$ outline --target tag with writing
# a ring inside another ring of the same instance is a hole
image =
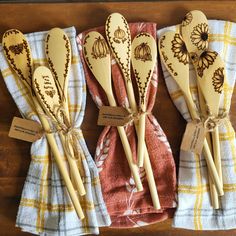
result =
[[[181,150],[183,150],[193,152],[197,154],[201,154],[205,137],[205,130],[204,126],[202,122],[189,122],[186,127],[184,135],[182,141],[181,146]]]
[[[12,138],[13,138],[26,141],[29,142],[34,142],[42,137],[43,133],[41,125],[38,122],[30,120],[24,119],[18,117],[14,117],[12,122],[8,136]]]
[[[99,112],[98,120],[97,124],[101,126],[123,126],[128,123],[131,119],[130,114],[124,107],[119,107],[105,106],[101,106]]]

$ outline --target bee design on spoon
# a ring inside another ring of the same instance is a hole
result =
[[[23,43],[19,43],[21,44],[11,45],[9,48],[9,50],[16,55],[22,54],[23,50],[24,47],[22,46],[24,46]]]

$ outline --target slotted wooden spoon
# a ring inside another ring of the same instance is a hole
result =
[[[139,121],[138,144],[138,163],[139,167],[143,167],[144,157],[145,134],[146,100],[147,91],[156,62],[157,52],[156,42],[154,38],[150,34],[146,33],[139,33],[134,39],[132,43],[132,49],[131,60],[133,69],[137,84],[139,92],[139,108],[141,113]]]
[[[33,103],[34,103],[35,109],[38,113],[40,120],[45,131],[48,142],[51,148],[56,162],[58,167],[66,186],[71,199],[79,218],[82,219],[84,218],[84,215],[80,205],[79,201],[75,192],[66,168],[57,146],[56,142],[52,133],[50,133],[50,126],[46,118],[42,115],[43,111],[36,97],[32,87],[33,67],[33,61],[29,44],[28,44],[27,40],[21,32],[15,29],[12,29],[5,32],[2,39],[2,43],[4,52],[7,59],[10,65],[17,75],[21,80],[28,90],[31,95]]]
[[[193,63],[197,76],[197,81],[204,97],[209,111],[212,116],[218,117],[221,94],[224,82],[224,76],[223,72],[224,64],[220,57],[216,52],[208,50],[209,36],[208,21],[205,15],[200,11],[195,10],[190,12],[186,15],[185,19],[190,18],[189,24],[184,24],[185,21],[182,22],[181,27],[181,31],[183,35],[183,40],[185,41],[186,47],[190,54],[190,57]],[[214,159],[217,171],[221,181],[223,183],[222,176],[221,157],[220,150],[219,131],[217,126],[212,133]],[[218,209],[220,204],[215,201],[214,207]]]
[[[85,37],[83,47],[83,51],[84,57],[88,66],[96,79],[104,90],[107,96],[110,106],[116,106],[116,102],[113,93],[112,89],[111,70],[111,62],[109,49],[107,44],[105,40],[101,34],[94,31],[89,33]],[[132,153],[128,139],[125,132],[124,127],[118,125],[117,128],[126,156],[136,187],[138,191],[142,191],[143,189],[142,183],[139,175],[139,171],[137,165],[133,162]],[[95,48],[97,44],[98,50],[99,54],[97,55],[95,52]]]
[[[197,110],[192,98],[189,86],[189,60],[186,48],[184,43],[179,33],[173,31],[169,31],[162,35],[159,40],[159,50],[162,61],[168,71],[176,82],[180,88],[184,96],[188,106],[189,111],[191,115],[192,119],[200,119],[199,115],[197,114]],[[223,188],[216,169],[208,144],[205,138],[203,147],[206,155],[205,156],[209,172],[214,183],[216,185],[217,191],[220,196],[223,195]]]
[[[63,108],[65,111],[67,120],[71,122],[69,113],[67,96],[68,86],[69,73],[71,64],[71,48],[69,38],[63,30],[59,28],[52,28],[48,33],[46,37],[45,44],[45,51],[49,66],[53,75],[58,92],[58,95],[60,99],[60,104],[63,104]],[[79,170],[77,166],[77,160],[67,157],[70,166],[72,181],[77,189],[81,196],[85,195],[86,193]],[[74,151],[71,145],[69,145],[70,152],[74,157]],[[63,143],[65,148],[65,137],[61,134],[61,138]],[[76,140],[73,141],[76,142]]]
[[[124,78],[129,102],[131,109],[133,113],[138,113],[138,107],[136,103],[134,92],[131,79],[131,70],[130,66],[131,58],[131,36],[128,24],[125,18],[121,14],[117,13],[113,13],[107,18],[105,27],[106,37],[111,50],[123,74],[123,78]],[[144,166],[146,174],[153,203],[154,209],[159,209],[161,208],[158,197],[157,189],[154,177],[150,160],[147,148],[145,143],[144,150]],[[139,131],[138,122],[134,121],[136,131],[137,135]]]

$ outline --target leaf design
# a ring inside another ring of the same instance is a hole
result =
[[[107,157],[108,157],[110,144],[110,139],[108,134],[107,136],[101,144],[97,146],[96,151],[96,155],[95,157],[96,161],[96,165],[98,169],[98,172],[101,172],[103,168],[103,164]]]
[[[160,141],[165,144],[169,153],[172,153],[172,151],[169,143],[165,134],[159,124],[155,118],[156,117],[152,117],[150,120],[154,127],[154,131]]]
[[[103,103],[101,99],[99,99],[101,98],[96,95],[94,95],[92,94],[93,99],[98,107],[104,106],[103,105]]]
[[[133,193],[137,192],[137,190],[133,177],[131,176],[128,182],[124,183],[126,184],[126,188],[128,192],[132,192]],[[140,168],[139,171],[140,171],[139,173],[141,181],[143,181],[146,175],[145,170],[144,168]]]

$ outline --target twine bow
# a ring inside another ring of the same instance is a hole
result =
[[[206,116],[201,116],[200,122],[202,122],[206,131],[209,132],[213,132],[216,127],[222,124],[226,121],[229,121],[229,116],[228,112],[223,112],[223,113],[217,116],[212,116],[214,115],[210,114]]]
[[[137,112],[133,112],[129,109],[127,109],[129,113],[128,118],[129,118],[129,122],[126,124],[128,125],[132,123],[132,122],[136,122],[139,121],[141,115],[144,114],[148,115],[153,114],[149,111],[144,111],[141,109],[140,108]]]
[[[55,105],[53,110],[55,111],[54,115],[54,119],[50,117],[41,111],[38,111],[39,114],[44,116],[54,124],[55,129],[51,129],[50,131],[43,131],[46,133],[62,133],[62,134],[65,138],[65,143],[64,141],[63,146],[66,156],[75,160],[78,161],[79,172],[84,174],[83,164],[82,163],[83,152],[81,147],[79,143],[79,138],[81,135],[81,130],[78,126],[77,128],[72,122],[72,125],[66,114],[66,112],[63,106],[63,104],[60,105]]]

